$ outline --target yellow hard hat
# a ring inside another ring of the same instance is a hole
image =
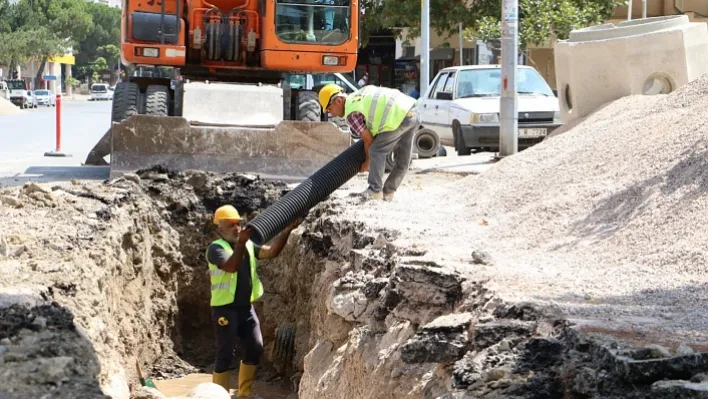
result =
[[[344,90],[339,86],[333,83],[330,83],[321,88],[319,92],[319,102],[322,107],[323,111],[327,111],[327,109],[330,103],[332,96],[338,93],[344,92]]]
[[[224,205],[219,208],[215,211],[214,218],[214,224],[218,225],[220,220],[241,220],[240,214],[233,206],[229,205]]]

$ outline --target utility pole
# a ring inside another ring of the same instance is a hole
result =
[[[642,18],[645,19],[647,18],[647,0],[642,0]]]
[[[430,26],[430,0],[421,0],[422,11],[421,14],[421,42],[420,71],[420,96],[423,97],[427,90],[428,85],[430,81],[429,71],[430,63],[430,35],[429,30]]]
[[[499,158],[518,153],[518,126],[517,103],[517,89],[516,74],[518,62],[518,0],[503,0],[502,17],[501,59],[502,57],[501,76],[500,123],[500,131]]]
[[[458,23],[459,35],[459,50],[460,64],[458,65],[462,66],[465,65],[463,58],[463,27],[462,23]]]
[[[628,2],[628,12],[627,19],[628,21],[632,20],[632,10],[633,2],[634,1],[630,0]]]

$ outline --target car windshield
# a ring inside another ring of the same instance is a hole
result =
[[[346,92],[351,92],[349,86],[338,76],[333,73],[326,73],[322,74],[313,74],[314,86],[329,84],[332,83],[336,84],[345,89]],[[357,84],[353,80],[351,74],[341,74],[349,84],[356,88]]]
[[[473,69],[463,70],[458,73],[457,98],[473,97],[496,96],[501,95],[501,70],[497,68],[493,69]],[[535,94],[547,96],[554,96],[553,92],[546,82],[536,70],[532,68],[517,68],[517,91],[520,95]]]
[[[25,88],[25,86],[24,81],[20,80],[18,81],[8,81],[6,82],[9,89],[12,90],[24,90]]]
[[[97,92],[106,92],[107,90],[106,86],[98,85],[99,86],[94,86],[92,87],[92,91]]]
[[[35,90],[35,95],[40,96],[44,96],[49,95],[49,92],[44,90],[37,90],[36,92]]]
[[[291,43],[325,44],[336,45],[341,44],[348,40],[350,35],[350,20],[351,0],[277,0],[276,9],[276,34],[281,41]]]

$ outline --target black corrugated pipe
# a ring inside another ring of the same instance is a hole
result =
[[[325,199],[333,192],[357,174],[365,160],[363,141],[360,141],[350,147],[325,165],[274,204],[248,223],[248,227],[254,228],[250,239],[256,244],[261,245],[270,240],[284,229],[298,217],[303,216],[313,207]]]

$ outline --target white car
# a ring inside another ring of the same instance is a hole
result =
[[[24,108],[37,108],[38,106],[38,102],[36,97],[33,91],[29,90],[28,90],[23,93],[24,95]]]
[[[446,68],[440,71],[424,95],[420,97],[418,106],[423,126],[436,132],[444,145],[453,145],[459,155],[469,155],[472,150],[481,150],[498,151],[500,126],[499,121],[501,86],[501,67],[497,65],[471,65]],[[533,67],[520,65],[517,70],[519,149],[527,148],[541,141],[551,132],[563,124],[559,121],[559,103],[552,90],[543,78]]]
[[[51,91],[47,90],[35,90],[34,92],[38,105],[55,106],[56,104],[55,95]]]
[[[90,95],[89,101],[110,100],[112,99],[112,93],[109,89],[109,84],[97,83],[91,86]]]

